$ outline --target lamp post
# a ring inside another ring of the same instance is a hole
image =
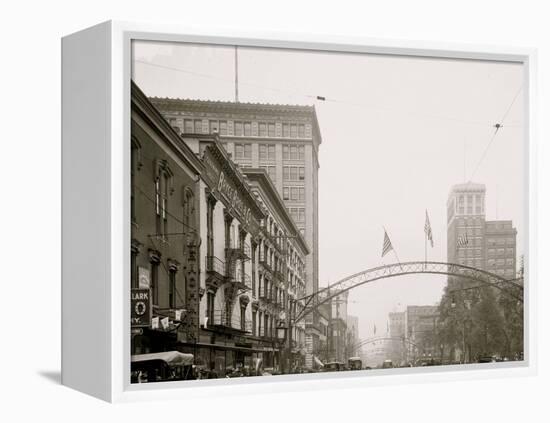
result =
[[[281,373],[289,373],[287,362],[288,358],[287,355],[288,353],[286,348],[284,348],[285,344],[289,341],[287,334],[288,328],[280,321],[277,328],[277,337],[279,342],[281,355],[280,354],[281,366]]]

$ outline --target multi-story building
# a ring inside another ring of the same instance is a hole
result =
[[[218,133],[222,142],[234,161],[242,167],[262,168],[266,170],[308,245],[310,252],[306,259],[305,277],[307,295],[318,291],[318,184],[319,150],[322,139],[314,106],[305,106],[228,102],[188,100],[184,99],[152,98],[152,103],[156,106],[177,132],[185,134],[193,133],[197,134]],[[323,335],[319,328],[320,315],[317,310],[306,316],[307,353],[306,363],[309,368],[313,365],[313,348],[317,348]]]
[[[349,358],[353,356],[360,356],[361,351],[361,347],[359,345],[360,341],[359,336],[359,321],[358,316],[348,315],[346,321],[347,330],[346,341],[346,358]]]
[[[484,269],[486,260],[484,248],[485,214],[485,188],[484,184],[470,183],[454,185],[452,188],[447,203],[447,256],[448,262],[462,264],[482,269]],[[468,240],[459,245],[458,241],[460,236],[463,238]]]
[[[333,297],[330,301],[329,335],[328,339],[329,345],[329,350],[333,352],[332,360],[345,363],[349,357],[346,357],[347,351],[347,311],[348,291],[345,291]]]
[[[411,360],[425,356],[436,356],[439,349],[437,342],[437,324],[439,316],[439,305],[432,305],[414,306],[407,306],[405,313],[405,330],[408,359]]]
[[[149,291],[152,298],[152,313],[150,321],[135,331],[132,341],[132,354],[171,350],[193,353],[196,364],[221,376],[234,369],[257,374],[261,367],[289,371],[304,364],[305,346],[305,322],[294,324],[291,316],[302,311],[306,285],[306,259],[310,251],[305,239],[265,169],[242,168],[231,160],[231,155],[220,141],[218,134],[177,132],[133,83],[132,88],[132,137],[131,172],[132,188],[132,249],[131,253],[132,287]]]
[[[198,186],[196,182],[201,173],[202,165],[192,150],[181,141],[179,137],[151,104],[137,86],[132,85],[131,94],[131,258],[131,289],[149,292],[152,309],[149,321],[141,323],[132,336],[131,354],[140,354],[175,349],[178,341],[184,334],[181,324],[184,319],[194,319],[198,317],[197,310],[190,310],[188,301],[193,294],[191,288],[198,285],[199,265],[197,254],[199,239]]]
[[[258,246],[259,256],[257,265],[259,269],[258,276],[258,283],[252,285],[252,304],[258,314],[258,319],[253,319],[253,330],[252,335],[258,335],[262,326],[256,327],[255,320],[262,321],[262,317],[267,313],[276,314],[278,326],[290,331],[290,335],[285,346],[290,354],[284,367],[292,369],[304,366],[305,360],[305,324],[303,320],[293,325],[295,316],[302,311],[305,305],[301,299],[305,294],[305,262],[309,249],[304,238],[286,208],[272,181],[265,170],[260,168],[244,168],[243,172],[258,200],[262,205],[266,216],[263,220],[261,226],[261,234]]]
[[[449,262],[461,264],[488,271],[510,279],[514,278],[516,273],[516,236],[517,232],[511,220],[504,220],[486,221],[485,208],[485,188],[484,184],[466,183],[453,186],[449,195],[447,206],[447,256]],[[459,237],[463,240],[460,244]]]
[[[516,272],[516,239],[517,231],[513,226],[512,221],[485,221],[485,250],[486,264],[485,269],[490,272],[497,274],[507,279],[511,279],[515,278]]]
[[[226,149],[234,161],[242,167],[260,167],[267,171],[290,213],[309,245],[311,252],[306,261],[306,285],[307,293],[315,292],[318,288],[318,186],[319,148],[322,140],[314,106],[305,106],[194,100],[163,98],[151,98],[152,103],[179,133],[205,134],[217,132]]]
[[[405,321],[406,319],[405,312],[389,312],[389,335],[391,342],[390,358],[393,363],[399,364],[405,360],[406,342],[406,336]]]

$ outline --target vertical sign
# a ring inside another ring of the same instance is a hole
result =
[[[149,327],[151,323],[151,298],[150,289],[135,288],[131,290],[131,327]]]

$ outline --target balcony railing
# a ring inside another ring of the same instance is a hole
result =
[[[284,273],[279,270],[275,270],[271,273],[273,273],[274,278],[278,279],[281,282],[285,282]]]
[[[230,331],[234,331],[246,333],[252,333],[252,322],[246,319],[242,320],[240,316],[234,315],[228,316],[228,313],[224,309],[220,310],[214,310],[214,321],[210,326],[223,330]]]
[[[245,243],[238,247],[234,247],[226,248],[226,259],[228,262],[236,260],[250,260],[251,254],[250,245]]]
[[[250,275],[243,273],[235,271],[231,273],[226,275],[226,280],[231,283],[236,284],[239,289],[246,290],[250,290],[252,286],[252,283]]]
[[[266,257],[265,255],[261,255],[259,260],[259,264],[264,267],[264,269],[271,273],[272,272],[272,268],[268,262]]]
[[[212,274],[222,279],[225,275],[225,263],[221,260],[218,258],[214,256],[207,256],[206,259],[206,271],[208,274]]]
[[[267,293],[263,290],[262,289],[259,296],[260,300],[261,300],[267,303],[271,303],[272,301],[272,297],[270,293],[268,291]]]

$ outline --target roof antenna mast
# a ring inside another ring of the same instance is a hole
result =
[[[239,102],[238,89],[238,47],[239,46],[235,45],[234,53],[235,57],[234,59],[235,69],[235,102],[237,103]]]

